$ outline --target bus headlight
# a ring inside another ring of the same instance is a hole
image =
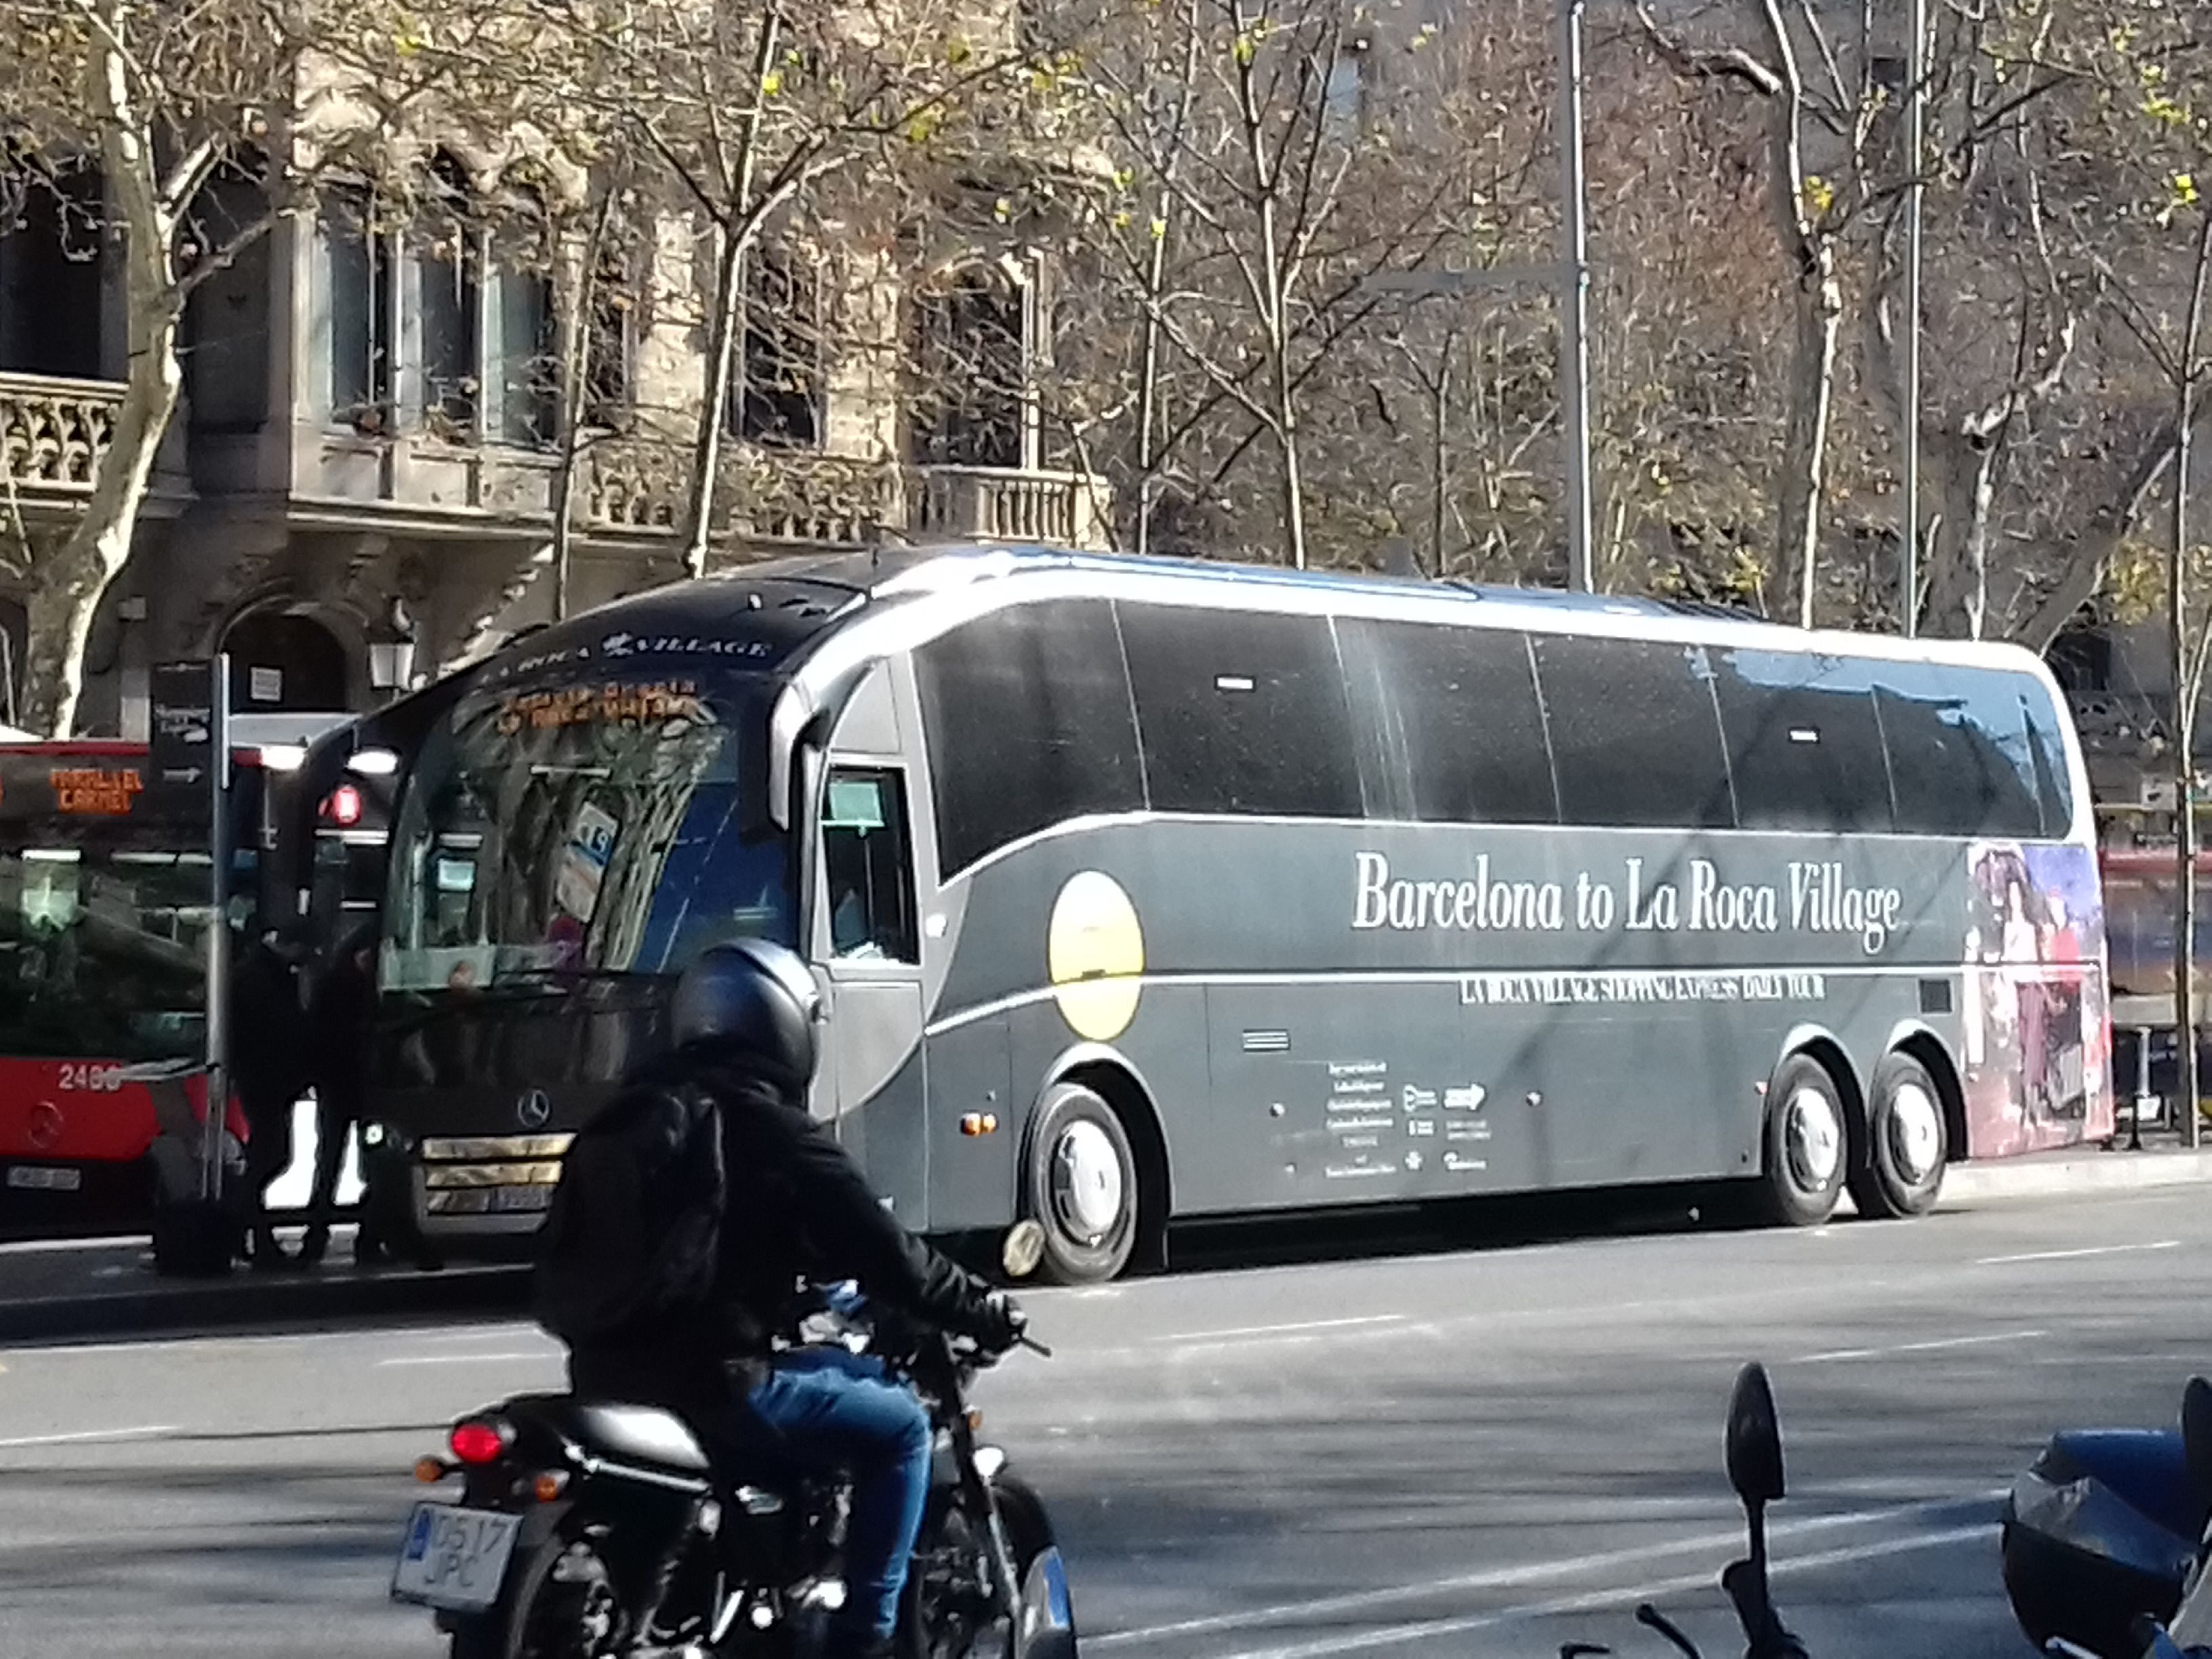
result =
[[[387,1135],[383,1125],[372,1122],[363,1127],[362,1138],[363,1145],[370,1148],[381,1147],[385,1143]]]

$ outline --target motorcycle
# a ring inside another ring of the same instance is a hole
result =
[[[448,1435],[448,1455],[420,1459],[415,1474],[427,1485],[459,1478],[458,1501],[420,1501],[412,1512],[392,1584],[392,1599],[430,1608],[454,1659],[696,1659],[740,1654],[767,1659],[809,1659],[844,1595],[839,1562],[850,1489],[840,1480],[739,1480],[714,1465],[690,1429],[665,1410],[538,1393],[517,1396],[458,1420]],[[1006,1453],[977,1439],[981,1418],[964,1399],[977,1371],[992,1361],[969,1341],[906,1328],[848,1294],[828,1293],[811,1312],[817,1332],[877,1356],[912,1384],[929,1411],[937,1438],[928,1499],[902,1605],[896,1644],[899,1659],[1076,1659],[1076,1635],[1064,1565],[1042,1498],[1008,1468]],[[1007,1237],[1005,1265],[1014,1278],[1033,1267],[1042,1238],[1025,1222]]]
[[[1771,1595],[1765,1510],[1785,1495],[1784,1468],[1778,1414],[1769,1379],[1762,1366],[1755,1363],[1742,1368],[1731,1392],[1724,1442],[1724,1463],[1731,1486],[1747,1513],[1747,1554],[1725,1569],[1721,1578],[1747,1638],[1746,1659],[1809,1659],[1805,1645],[1784,1626]],[[1638,1622],[1663,1637],[1689,1659],[1704,1659],[1694,1642],[1652,1604],[1645,1601],[1634,1610]],[[1561,1659],[1609,1654],[1603,1645],[1570,1642],[1560,1648]]]
[[[2003,1581],[2018,1624],[2039,1650],[2094,1659],[2135,1659],[2154,1645],[2152,1626],[2170,1643],[2191,1631],[2197,1644],[2212,1643],[2212,1592],[2201,1587],[2212,1503],[2212,1384],[2196,1377],[2185,1389],[2179,1430],[2066,1430],[2055,1435],[2007,1496],[2001,1539]],[[2185,1596],[2199,1602],[2195,1620],[2184,1620]]]

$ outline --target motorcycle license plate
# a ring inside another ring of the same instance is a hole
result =
[[[464,1509],[447,1504],[419,1503],[414,1510],[392,1584],[392,1598],[456,1612],[480,1612],[489,1607],[498,1596],[520,1527],[519,1516]]]

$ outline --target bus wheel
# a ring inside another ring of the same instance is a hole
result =
[[[1784,1062],[1770,1089],[1767,1102],[1762,1203],[1768,1219],[1777,1224],[1802,1226],[1820,1224],[1832,1216],[1844,1188],[1847,1164],[1847,1115],[1834,1081],[1819,1062],[1801,1054]]]
[[[1936,1202],[1948,1162],[1948,1136],[1944,1106],[1935,1082],[1923,1064],[1907,1054],[1894,1052],[1885,1057],[1875,1077],[1867,1121],[1867,1145],[1855,1163],[1849,1186],[1860,1212],[1869,1217],[1904,1218],[1924,1214]]]
[[[1099,1095],[1079,1085],[1061,1085],[1050,1091],[1038,1113],[1027,1147],[1024,1188],[1027,1212],[1043,1225],[1045,1241],[1041,1273],[1055,1283],[1099,1283],[1116,1277],[1127,1263],[1135,1243],[1139,1194],[1135,1162],[1127,1136],[1115,1110]]]

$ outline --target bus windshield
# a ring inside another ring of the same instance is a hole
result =
[[[19,848],[0,852],[0,1053],[13,1057],[97,1058],[130,1063],[196,1056],[204,1047],[204,975],[212,880],[207,854],[81,847]]]
[[[672,972],[710,945],[743,934],[791,941],[794,900],[785,839],[764,826],[749,828],[739,811],[738,738],[723,713],[690,681],[579,684],[471,698],[425,744],[396,828],[380,986],[390,992],[559,987],[565,979]]]

